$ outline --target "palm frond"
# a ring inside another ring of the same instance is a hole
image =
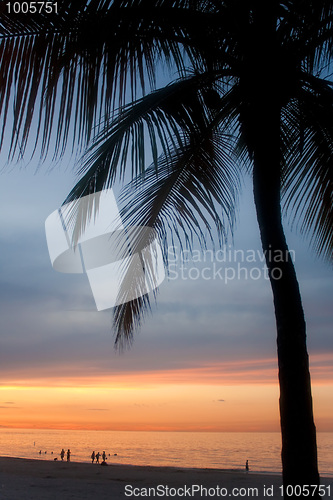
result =
[[[149,295],[147,294],[116,306],[113,312],[113,328],[115,332],[115,347],[120,350],[130,346],[133,341],[133,333],[141,327],[144,317],[151,309],[151,303]]]
[[[284,112],[284,144],[286,148],[284,178],[283,186],[286,209],[292,213],[292,221],[296,223],[302,233],[310,236],[310,240],[316,252],[331,263],[333,254],[333,124],[332,120],[333,108],[333,87],[327,81],[307,76],[307,85],[299,95],[298,99],[291,102]]]
[[[227,237],[228,229],[232,230],[237,202],[237,188],[240,184],[239,173],[232,161],[232,145],[229,137],[208,129],[205,136],[190,140],[187,146],[174,152],[172,156],[160,158],[157,172],[153,165],[143,174],[131,182],[123,192],[122,201],[126,203],[121,215],[124,222],[131,225],[142,225],[154,228],[160,237],[165,264],[168,265],[168,244],[176,238],[180,246],[192,247],[195,236],[202,247],[206,247],[208,236],[214,243],[213,226],[216,228],[218,236],[222,240]],[[127,311],[127,315],[119,316],[119,308],[115,312],[115,323],[118,340],[123,339],[129,340],[140,321],[140,315],[146,313],[151,304],[144,302],[141,309],[136,303],[122,306],[121,311]]]
[[[151,296],[156,301],[158,286],[164,277],[164,271],[160,251],[159,243],[156,237],[156,233],[151,228],[135,226],[124,230],[128,237],[124,254],[131,255],[125,259],[120,263],[122,278],[121,284],[117,299],[117,304],[113,312],[114,321],[113,326],[116,335],[115,342],[115,346],[121,349],[131,345],[134,331],[141,325],[147,313],[151,311]]]
[[[219,107],[225,107],[224,101],[220,101],[218,90],[214,90],[214,80],[226,73],[222,71],[216,75],[211,73],[195,74],[178,80],[143,97],[134,103],[120,110],[119,114],[97,137],[83,159],[83,163],[78,172],[81,177],[66,199],[66,203],[91,193],[110,187],[115,180],[117,175],[122,180],[130,163],[132,178],[142,173],[146,170],[147,160],[151,151],[155,169],[159,168],[158,153],[159,149],[167,157],[175,149],[182,147],[184,134],[200,133],[205,130],[209,114],[220,112]],[[147,154],[147,141],[149,145]],[[211,102],[215,97],[215,103]]]
[[[71,2],[59,2],[59,13],[8,16],[3,8],[0,13],[0,45],[1,49],[0,68],[0,112],[2,119],[2,139],[7,124],[13,125],[9,150],[10,159],[25,151],[32,124],[37,143],[40,139],[42,156],[48,153],[51,139],[55,141],[54,154],[61,154],[70,139],[74,145],[85,146],[96,131],[94,128],[110,118],[116,103],[121,104],[144,91],[147,79],[153,89],[159,60],[181,72],[190,61],[200,59],[198,50],[194,48],[194,27],[204,20],[202,16],[212,17],[212,13],[203,11],[203,1],[183,1],[176,4],[171,0],[161,0],[157,3],[151,0],[117,0],[99,1],[78,0]],[[13,104],[14,114],[13,123],[8,122],[8,106]]]
[[[233,156],[232,141],[229,136],[207,130],[206,135],[192,140],[181,149],[176,150],[172,156],[164,156],[160,158],[158,171],[152,166],[142,175],[132,181],[124,191],[121,200],[125,205],[121,215],[123,220],[127,223],[152,227],[157,230],[161,237],[171,231],[178,239],[180,245],[185,241],[188,246],[192,247],[193,235],[197,238],[201,245],[205,248],[207,235],[214,239],[212,232],[212,223],[216,228],[222,239],[228,232],[227,228],[233,229],[237,192],[240,185],[239,176],[232,160]]]
[[[280,2],[280,12],[277,31],[280,43],[285,49],[287,58],[291,51],[293,54],[294,64],[301,64],[303,68],[310,73],[317,71],[321,73],[326,66],[331,64],[333,44],[333,4],[331,0],[316,0],[315,2],[301,1],[296,3],[293,1],[288,1]]]
[[[222,240],[233,224],[239,179],[232,162],[233,143],[227,132],[232,120],[234,92],[229,92],[223,98],[218,83],[213,81],[221,75],[211,74],[195,75],[177,81],[142,98],[131,106],[121,110],[120,114],[98,138],[80,172],[83,176],[66,199],[66,203],[111,186],[117,175],[123,177],[129,168],[133,179],[124,194],[123,201],[133,210],[124,210],[120,217],[126,225],[151,227],[156,229],[163,243],[165,258],[167,254],[165,236],[169,231],[188,246],[192,246],[193,236],[197,238],[203,247],[206,243],[207,235],[213,241],[212,223],[217,229],[217,233]],[[120,343],[129,341],[135,328],[140,322],[140,305],[144,316],[150,306],[149,297],[143,299],[127,300],[115,309],[116,340]],[[153,163],[147,169],[145,150],[147,138],[153,154]],[[124,282],[132,279],[132,271],[129,267],[124,273]],[[219,131],[221,121],[225,124],[223,133]],[[158,156],[158,149],[163,152]]]

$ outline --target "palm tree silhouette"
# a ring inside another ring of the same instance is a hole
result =
[[[9,157],[13,158],[24,153],[33,123],[37,123],[35,148],[44,158],[51,146],[57,156],[65,150],[69,137],[76,146],[83,149],[94,139],[83,160],[79,180],[66,202],[110,186],[130,170],[133,180],[123,194],[128,207],[123,214],[128,222],[154,227],[165,241],[169,232],[190,246],[195,235],[203,246],[214,225],[222,241],[228,225],[232,228],[241,173],[244,169],[252,173],[257,217],[272,290],[276,317],[279,373],[283,479],[285,485],[319,484],[317,457],[305,323],[299,287],[283,230],[281,206],[298,222],[301,232],[308,234],[317,253],[328,260],[332,257],[333,235],[332,184],[333,92],[329,77],[332,49],[333,2],[326,0],[265,1],[261,0],[78,0],[59,5],[58,14],[10,15],[2,4],[0,108],[5,129],[9,106],[13,99],[14,115]],[[149,296],[115,307],[116,342],[128,341],[149,305]],[[177,78],[158,88],[160,71],[167,68],[178,73]],[[151,165],[147,167],[147,152],[151,154]],[[36,115],[36,104],[42,105]]]

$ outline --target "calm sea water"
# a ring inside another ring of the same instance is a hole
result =
[[[108,463],[190,467],[244,469],[245,462],[248,458],[251,471],[266,472],[281,472],[280,454],[281,440],[279,433],[221,433],[187,432],[81,431],[14,429],[0,429],[0,456],[7,456],[51,460],[59,455],[62,447],[66,451],[70,447],[72,461],[89,462],[92,451],[106,451]],[[333,433],[318,433],[318,451],[320,472],[322,476],[333,476]]]

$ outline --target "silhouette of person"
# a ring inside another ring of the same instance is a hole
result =
[[[103,461],[107,460],[106,459],[106,455],[105,451],[103,451],[102,456]]]
[[[64,449],[62,449],[60,455],[62,462],[64,459],[65,453]]]
[[[96,455],[96,463],[99,463],[100,454],[99,451]]]
[[[249,467],[248,460],[246,460],[245,468],[247,472],[248,470],[249,472]]]
[[[95,457],[95,451],[93,451],[91,455],[92,463],[94,463]]]
[[[67,454],[67,462],[70,462],[70,457],[71,453],[70,449],[68,449]]]

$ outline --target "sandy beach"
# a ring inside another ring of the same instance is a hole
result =
[[[271,498],[282,498],[280,488],[282,483],[281,475],[263,474],[233,470],[207,469],[192,469],[165,467],[118,465],[103,466],[95,464],[71,463],[56,461],[32,460],[16,458],[0,457],[0,500],[89,500],[93,499],[104,500],[134,498],[221,498],[225,497],[266,499]],[[332,479],[322,479],[322,484],[332,484]]]
[[[281,476],[240,471],[211,469],[192,469],[165,467],[118,465],[100,466],[102,465],[70,462],[34,460],[16,458],[0,457],[0,500],[84,500],[93,499],[104,500],[149,497],[154,498],[220,498],[226,496],[248,498],[282,498],[280,492]],[[273,496],[267,494],[273,492]]]

